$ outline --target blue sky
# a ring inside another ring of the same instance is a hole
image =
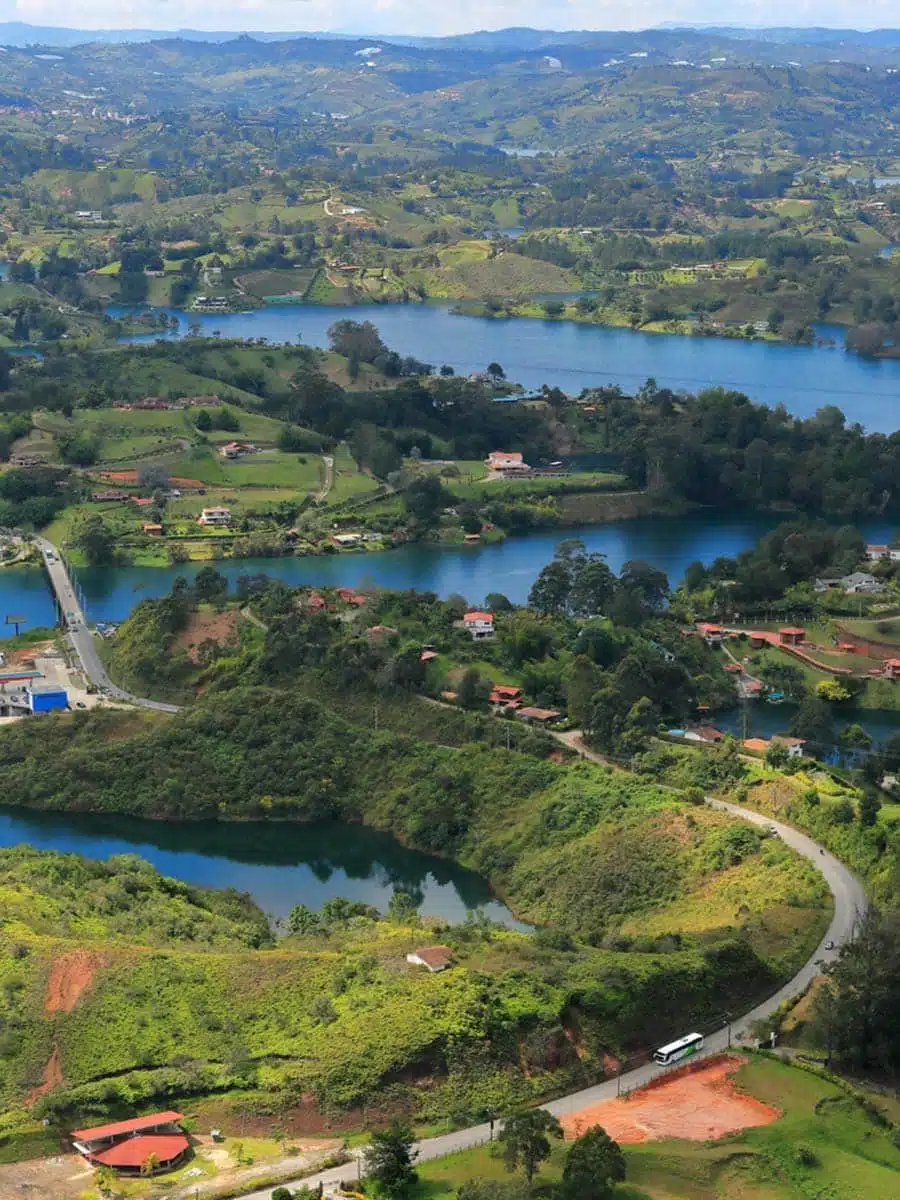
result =
[[[788,6],[781,0],[663,0],[442,0],[438,3],[427,0],[224,0],[214,5],[205,0],[95,0],[88,6],[74,6],[67,0],[0,0],[0,20],[16,20],[38,24],[86,28],[180,28],[252,30],[332,30],[341,32],[433,34],[440,35],[515,25],[549,29],[640,29],[672,21],[766,25],[823,26],[860,28],[897,27],[900,23],[900,6],[896,0],[797,0]]]

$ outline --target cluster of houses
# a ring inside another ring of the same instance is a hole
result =
[[[335,610],[337,603],[358,608],[364,606],[367,602],[366,596],[349,587],[337,587],[334,592],[335,600],[331,601],[314,589],[302,595],[300,602],[303,609],[311,612]],[[384,626],[374,626],[365,632],[369,635],[375,631],[387,633],[396,633],[397,631]]]
[[[196,407],[214,407],[222,404],[221,398],[216,394],[210,395],[200,395],[177,398],[170,398],[155,396],[149,396],[129,402],[121,401],[113,401],[113,408],[123,411],[153,411],[178,410]]]
[[[790,759],[803,757],[806,740],[801,738],[779,735],[774,735],[771,739],[759,738],[745,738],[742,743],[742,750],[754,754],[765,755],[774,744],[784,747]],[[668,736],[689,742],[710,745],[720,744],[726,736],[724,732],[709,724],[700,724],[687,729],[674,728],[667,731]]]

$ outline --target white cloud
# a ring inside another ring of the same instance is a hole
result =
[[[212,30],[329,30],[366,33],[444,34],[527,25],[545,29],[641,29],[667,21],[719,22],[752,25],[815,25],[862,28],[889,27],[897,22],[897,0],[797,0],[787,15],[782,0],[732,0],[725,12],[717,0],[604,0],[448,0],[438,5],[415,0],[357,0],[229,0],[213,7],[205,0],[183,0],[160,9],[160,0],[96,0],[87,12],[61,0],[0,0],[0,20],[18,20],[38,24],[86,28],[192,28]]]

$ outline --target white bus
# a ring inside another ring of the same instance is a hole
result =
[[[702,1035],[697,1033],[691,1033],[658,1049],[653,1055],[653,1059],[657,1064],[665,1065],[693,1055],[700,1051],[704,1045],[704,1039]]]

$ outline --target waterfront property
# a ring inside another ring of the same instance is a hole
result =
[[[228,508],[219,506],[213,506],[202,509],[200,517],[198,519],[198,524],[205,527],[226,527],[230,526],[232,520],[232,516],[231,512]]]
[[[487,612],[479,611],[472,611],[465,614],[463,618],[464,627],[474,640],[484,640],[494,637],[493,615]]]
[[[873,575],[867,572],[857,571],[839,578],[817,578],[814,585],[816,592],[825,592],[831,590],[840,589],[846,594],[880,594],[886,590],[886,584]]]

